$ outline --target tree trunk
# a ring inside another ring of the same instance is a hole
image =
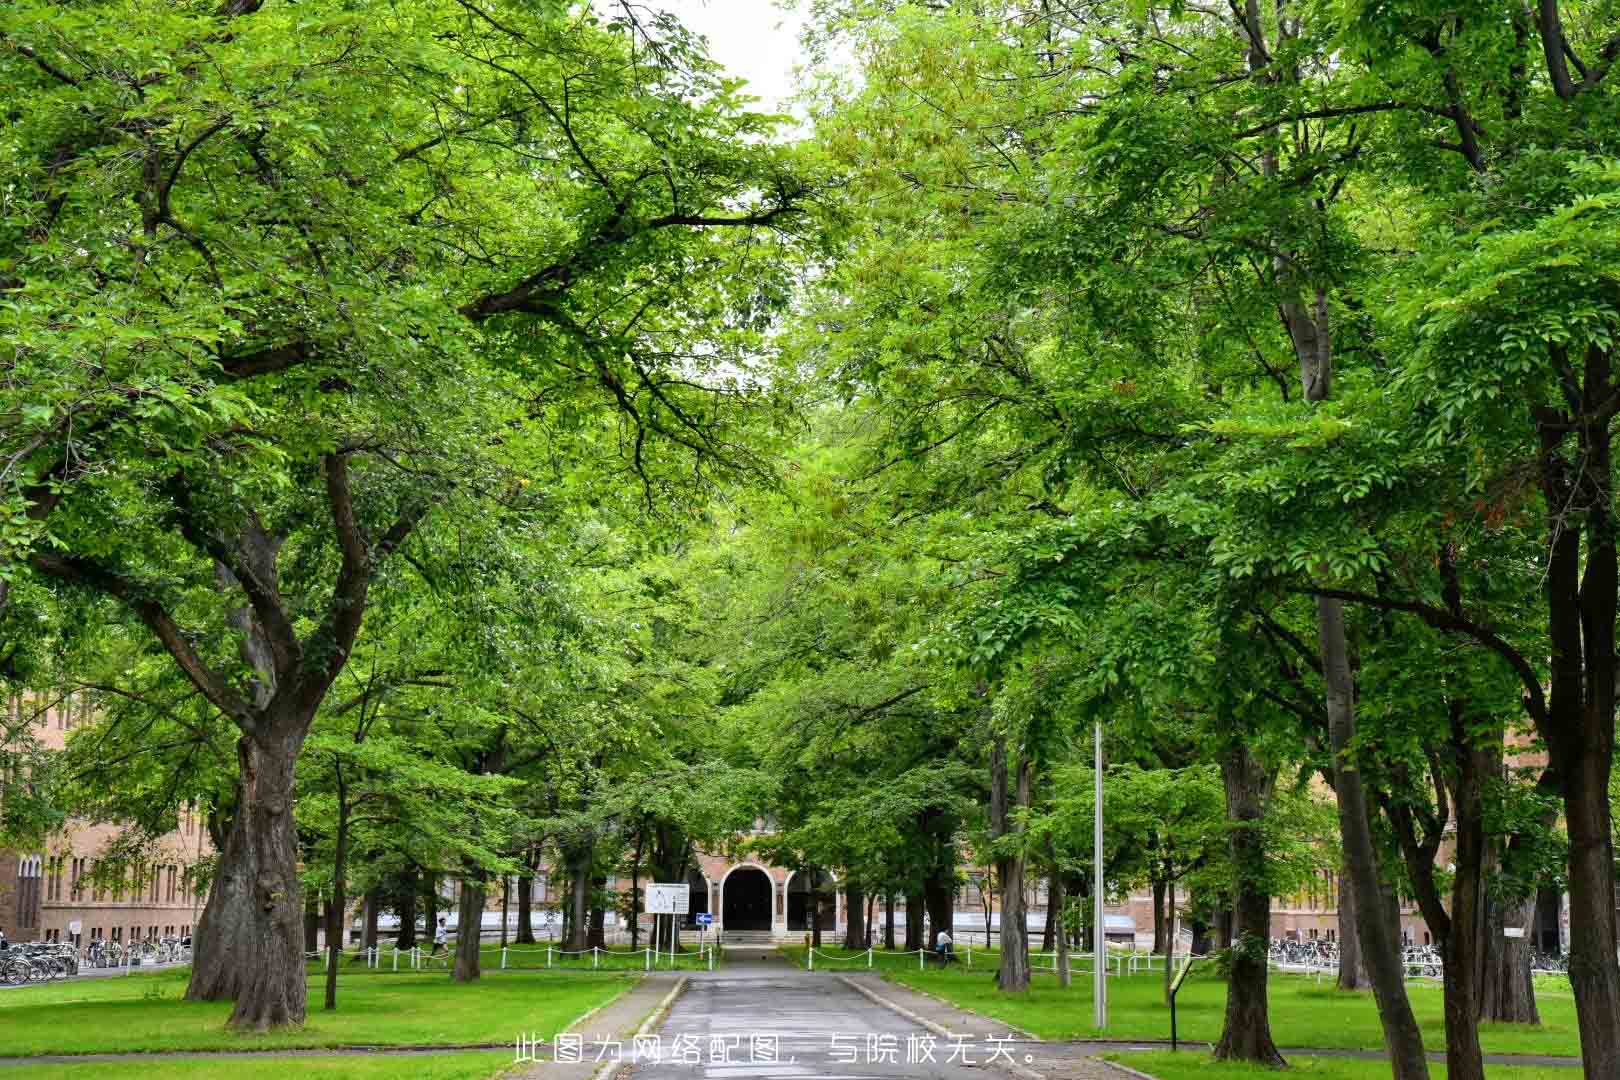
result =
[[[1267,994],[1270,905],[1263,820],[1274,774],[1256,759],[1245,742],[1235,742],[1222,754],[1221,769],[1224,783],[1234,883],[1234,944],[1229,975],[1224,1030],[1214,1052],[1216,1059],[1250,1061],[1278,1067],[1286,1064],[1271,1037]]]
[[[928,929],[925,939],[925,947],[931,947],[941,930],[954,937],[954,905],[949,879],[937,873],[924,880],[924,901],[927,907]],[[950,867],[943,872],[954,875],[954,867]]]
[[[865,923],[865,932],[863,948],[871,949],[872,944],[874,917],[876,898],[876,893],[867,893],[866,898],[866,905],[864,917]]]
[[[1043,929],[1041,952],[1045,953],[1052,952],[1056,946],[1054,937],[1056,916],[1056,910],[1051,901],[1054,892],[1060,890],[1061,886],[1054,880],[1048,880],[1048,894]]]
[[[1012,855],[997,855],[995,861],[1001,900],[1000,966],[997,979],[998,988],[1005,993],[1023,993],[1028,991],[1030,981],[1024,889],[1025,856],[1020,852]],[[998,737],[992,746],[991,761],[992,785],[990,813],[992,838],[998,840],[1021,830],[1014,827],[1012,811],[1029,806],[1030,792],[1030,761],[1021,753],[1014,777],[1010,777],[1004,738]]]
[[[425,932],[429,942],[435,941],[438,913],[438,874],[429,870],[425,875],[425,886],[422,894],[425,900],[425,917],[424,922]]]
[[[923,947],[923,941],[925,916],[924,915],[925,907],[921,892],[907,893],[905,907],[906,922],[905,927],[905,951],[910,952]]]
[[[1354,694],[1342,602],[1322,596],[1316,601],[1319,638],[1326,689],[1331,749],[1337,766],[1335,782],[1339,819],[1347,870],[1359,898],[1378,895],[1380,874],[1369,823],[1367,798],[1361,776],[1348,754],[1355,737]],[[1357,904],[1355,909],[1358,934],[1370,976],[1395,1080],[1427,1080],[1429,1073],[1421,1033],[1408,1000],[1397,942],[1390,939],[1390,929],[1374,905]]]
[[[1617,969],[1615,873],[1608,794],[1610,755],[1588,751],[1559,771],[1566,777],[1565,809],[1569,841],[1570,948],[1569,953],[1569,977],[1574,992],[1584,1071],[1586,1076],[1620,1076],[1620,973]],[[1613,732],[1612,707],[1606,727]],[[1608,648],[1614,647],[1612,623]]]
[[[1338,875],[1338,934],[1339,968],[1337,984],[1339,989],[1353,991],[1367,990],[1371,988],[1371,981],[1367,974],[1355,920],[1356,899],[1353,882],[1347,874],[1341,869]]]
[[[344,924],[346,920],[346,871],[350,810],[341,759],[334,755],[333,762],[337,796],[337,819],[334,837],[333,886],[327,914],[327,959],[324,983],[324,1010],[335,1010],[337,1002],[337,982],[344,942]]]
[[[316,897],[312,895],[306,895],[304,915],[304,936],[306,952],[314,950],[318,943],[320,927],[324,914]]]
[[[1052,876],[1048,892],[1048,932],[1056,924],[1057,972],[1060,987],[1067,988],[1071,986],[1072,978],[1070,958],[1069,937],[1062,919],[1065,897],[1063,874],[1055,872]]]
[[[807,876],[809,888],[806,898],[809,910],[812,940],[811,941],[812,948],[820,949],[822,945],[822,925],[821,914],[822,906],[819,886],[820,870],[813,866],[809,870]]]
[[[402,883],[399,892],[399,916],[400,924],[395,946],[397,950],[406,950],[414,948],[416,944],[416,925],[418,878],[418,870],[413,866],[406,870],[401,877]]]
[[[884,893],[884,934],[883,947],[888,950],[894,951],[896,947],[894,907],[894,895],[892,890]]]
[[[1152,882],[1154,933],[1153,953],[1159,955],[1168,955],[1169,933],[1165,904],[1166,900],[1166,881],[1161,877],[1153,877]]]
[[[568,950],[582,951],[588,948],[588,913],[590,889],[590,870],[593,854],[591,846],[581,845],[570,852],[568,863],[570,882],[567,935],[563,947]]]
[[[535,880],[534,874],[530,872],[520,876],[518,887],[518,922],[515,935],[515,944],[528,945],[536,943],[533,928],[533,896]]]
[[[846,928],[845,947],[853,951],[865,948],[866,933],[865,918],[865,893],[859,886],[850,886],[846,891]]]
[[[466,982],[481,978],[480,956],[482,921],[486,891],[486,885],[482,872],[478,871],[475,876],[463,877],[461,884],[458,911],[458,928],[452,977],[455,982]]]
[[[605,948],[605,910],[603,898],[606,887],[606,876],[598,876],[589,880],[591,886],[589,927],[586,948]]]
[[[1536,903],[1534,895],[1490,904],[1488,936],[1493,947],[1486,950],[1480,995],[1480,1018],[1485,1021],[1530,1024],[1541,1024],[1531,975],[1533,943],[1530,933]],[[1518,938],[1506,938],[1504,931],[1508,927],[1524,928],[1525,936]]]
[[[374,949],[378,947],[379,936],[380,899],[377,888],[373,888],[364,896],[363,933],[363,949]]]
[[[257,735],[243,735],[238,741],[240,777],[238,788],[239,807],[218,860],[215,879],[194,936],[194,961],[186,999],[217,1000],[235,996],[235,1007],[227,1024],[239,1030],[260,1031],[304,1022],[307,1004],[302,915],[303,909],[293,817],[294,766],[308,722],[267,720]]]
[[[511,877],[503,873],[502,878],[501,926],[500,939],[500,946],[503,951],[508,947],[508,941],[509,910],[511,895]]]

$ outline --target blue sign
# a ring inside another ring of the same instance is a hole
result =
[[[712,915],[707,912],[700,912],[695,915],[696,923],[700,926],[706,927],[712,924]]]

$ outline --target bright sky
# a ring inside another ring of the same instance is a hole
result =
[[[797,37],[804,23],[803,11],[783,11],[774,0],[649,0],[650,5],[677,15],[686,27],[708,38],[710,55],[731,73],[748,81],[748,91],[761,99],[761,111],[784,111],[783,104],[795,91],[793,68],[803,60]]]

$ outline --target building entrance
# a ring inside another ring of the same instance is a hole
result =
[[[726,878],[723,889],[722,914],[724,928],[728,931],[770,931],[772,927],[773,903],[773,886],[768,874],[756,867],[737,867]]]

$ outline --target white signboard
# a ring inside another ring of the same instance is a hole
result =
[[[1522,938],[1526,936],[1524,927],[1504,927],[1504,937],[1511,938]]]
[[[70,935],[79,935],[82,931],[82,924],[80,920],[74,920],[69,922],[67,928]]]
[[[690,886],[686,883],[665,884],[659,883],[650,883],[647,888],[647,901],[646,912],[653,914],[674,914],[685,915],[689,912]]]

